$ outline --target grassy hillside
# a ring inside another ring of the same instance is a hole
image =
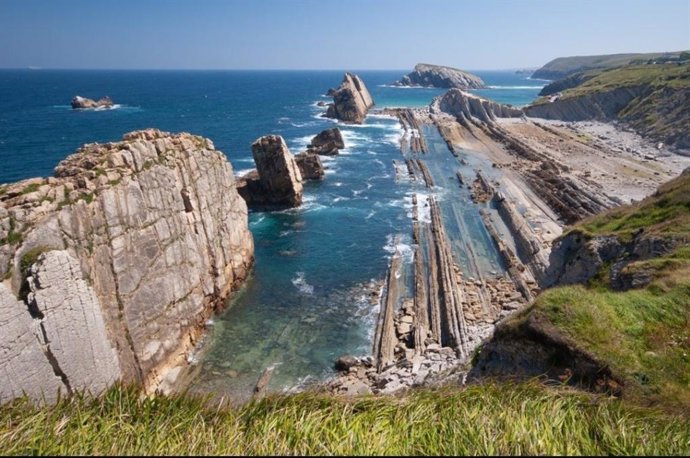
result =
[[[209,408],[200,399],[181,396],[141,399],[136,390],[116,387],[94,400],[75,398],[46,409],[38,409],[21,400],[0,408],[0,450],[5,454],[82,454],[135,454],[330,455],[445,455],[545,454],[595,455],[690,454],[690,421],[686,418],[630,407],[617,400],[596,397],[564,389],[549,389],[535,384],[503,385],[486,384],[462,389],[418,390],[405,397],[370,397],[347,400],[311,393],[292,396],[267,398],[237,410]]]
[[[607,103],[614,107],[612,117],[629,125],[642,135],[682,148],[690,148],[690,64],[666,63],[668,64],[653,64],[633,65],[601,70],[592,70],[576,74],[553,83],[545,89],[544,94],[561,91],[561,97],[553,104],[564,107],[573,101],[576,105],[579,101],[592,107],[592,116],[596,117],[601,112],[597,106],[608,112]],[[621,109],[614,91],[629,88],[629,93],[635,94],[632,99],[626,99]],[[548,97],[540,97],[533,105],[545,105],[551,103]]]
[[[638,53],[584,56],[560,57],[549,62],[535,72],[531,77],[536,78],[556,80],[572,74],[589,70],[594,69],[612,68],[630,64],[636,61],[645,61],[662,57],[672,57],[679,56],[682,51],[676,52],[654,53]]]
[[[587,219],[574,226],[569,232],[578,232],[589,238],[597,236],[614,236],[626,243],[632,242],[634,236],[677,240],[676,247],[669,252],[654,258],[630,262],[623,268],[624,272],[645,271],[651,273],[651,281],[646,287],[615,292],[609,285],[609,266],[605,266],[588,284],[553,288],[542,293],[528,310],[509,324],[514,327],[531,316],[546,320],[560,333],[604,363],[624,382],[623,397],[638,404],[658,406],[668,410],[690,412],[690,170],[686,170],[681,176],[661,186],[655,194],[634,205],[621,207]]]

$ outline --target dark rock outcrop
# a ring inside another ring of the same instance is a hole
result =
[[[340,149],[345,147],[342,135],[339,129],[337,127],[328,129],[321,132],[312,139],[308,147],[309,152],[321,155],[337,155]]]
[[[225,155],[215,149],[210,140],[184,133],[175,135],[154,130],[126,134],[121,142],[85,145],[58,165],[53,178],[25,180],[8,186],[0,199],[0,278],[7,279],[0,286],[0,395],[2,402],[27,393],[32,399],[52,402],[58,395],[88,388],[94,395],[116,380],[141,384],[148,390],[156,389],[165,380],[172,382],[203,331],[205,321],[244,280],[253,261],[253,239],[248,227],[246,204],[237,193],[232,168]]]
[[[299,153],[294,157],[299,168],[303,180],[319,180],[323,179],[325,175],[325,171],[319,156],[308,151]]]
[[[72,109],[81,109],[104,108],[109,108],[113,106],[113,102],[110,97],[106,96],[96,101],[92,99],[87,98],[77,95],[72,99],[71,103]]]
[[[342,82],[338,89],[333,92],[333,104],[329,105],[326,113],[326,117],[336,118],[346,122],[361,124],[364,120],[368,111],[374,104],[373,100],[363,81],[358,76],[351,73],[346,73]]]
[[[482,79],[475,75],[455,68],[435,65],[425,64],[420,63],[415,66],[414,71],[406,75],[398,82],[393,84],[403,86],[417,86],[443,88],[477,89],[486,87]]]
[[[294,157],[290,152],[283,138],[277,135],[269,135],[258,138],[252,145],[252,152],[257,170],[238,179],[238,191],[250,207],[257,208],[270,208],[293,207],[301,205],[303,188],[301,174]]]

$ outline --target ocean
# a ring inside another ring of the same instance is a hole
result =
[[[0,70],[0,184],[36,176],[50,176],[57,163],[84,143],[118,141],[125,132],[152,127],[171,132],[185,131],[208,137],[228,157],[237,175],[254,167],[249,145],[258,137],[269,134],[283,135],[292,153],[299,153],[314,135],[337,124],[341,129],[347,146],[339,156],[322,158],[327,169],[324,181],[306,183],[302,207],[276,212],[250,212],[249,222],[255,241],[256,265],[249,281],[229,302],[225,311],[209,321],[209,333],[193,362],[195,368],[191,391],[219,393],[238,400],[246,399],[262,371],[269,366],[276,367],[270,389],[285,390],[309,380],[320,380],[332,374],[333,361],[342,354],[363,355],[369,353],[378,307],[373,298],[385,274],[389,258],[397,247],[411,259],[411,189],[406,182],[396,182],[394,160],[402,160],[399,148],[400,126],[394,118],[372,115],[361,126],[345,125],[320,117],[323,110],[316,102],[330,100],[322,94],[341,83],[343,71],[120,71]],[[358,71],[379,107],[426,106],[442,89],[391,87],[406,71]],[[477,71],[490,88],[474,91],[478,95],[519,106],[533,101],[544,83],[507,71]],[[114,109],[77,111],[69,106],[76,94],[96,99],[108,94],[116,104]]]

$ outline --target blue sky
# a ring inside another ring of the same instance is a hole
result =
[[[418,62],[436,63],[470,69],[537,67],[556,57],[627,52],[673,51],[690,48],[690,0],[481,0],[157,0],[0,0],[0,68],[19,68],[34,66],[48,68],[252,69],[408,69]]]

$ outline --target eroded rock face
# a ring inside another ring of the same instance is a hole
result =
[[[114,380],[133,381],[153,389],[169,368],[185,361],[187,350],[191,350],[211,313],[244,280],[253,261],[253,240],[247,224],[247,205],[237,193],[232,167],[223,154],[215,150],[210,140],[188,134],[171,135],[154,129],[126,134],[121,142],[86,145],[57,165],[54,178],[28,180],[4,187],[0,202],[0,276],[9,278],[0,291],[0,338],[4,342],[0,354],[0,374],[12,374],[12,387],[0,395],[13,398],[21,387],[31,391],[33,397],[54,393],[56,386],[68,391],[84,386],[94,393]],[[24,335],[18,340],[19,328],[33,327],[44,326],[52,357],[61,370],[49,370],[54,375],[44,379],[46,359],[39,336],[36,344]],[[35,369],[16,379],[14,364],[35,364]],[[27,273],[25,264],[34,264]]]
[[[99,108],[101,107],[108,108],[113,106],[113,102],[110,97],[106,96],[102,98],[97,101],[77,95],[72,99],[71,103],[72,109],[78,109]]]
[[[239,179],[238,190],[249,206],[258,208],[269,207],[295,207],[302,204],[302,177],[298,165],[282,137],[275,135],[269,135],[258,138],[252,145],[252,153],[257,166],[256,173],[250,173]]]
[[[315,154],[324,155],[337,155],[340,149],[345,148],[343,137],[339,129],[336,127],[334,128],[328,129],[321,132],[312,139],[308,147],[308,151]]]
[[[428,64],[417,64],[412,72],[404,76],[396,85],[405,86],[417,86],[443,88],[476,89],[486,87],[482,79],[475,75],[455,68]]]
[[[443,95],[437,98],[433,101],[431,106],[432,112],[436,112],[441,111],[453,115],[461,121],[465,121],[474,118],[478,119],[485,122],[492,122],[498,117],[519,117],[523,116],[523,112],[519,109],[479,97],[459,89],[451,89]]]
[[[329,106],[326,113],[326,117],[336,118],[346,122],[361,124],[364,120],[368,111],[374,104],[373,100],[363,81],[358,76],[351,73],[345,73],[343,82],[332,94],[334,103]]]
[[[325,171],[321,161],[318,155],[306,151],[296,155],[295,159],[300,171],[301,176],[305,180],[319,180],[323,179],[325,175]]]

